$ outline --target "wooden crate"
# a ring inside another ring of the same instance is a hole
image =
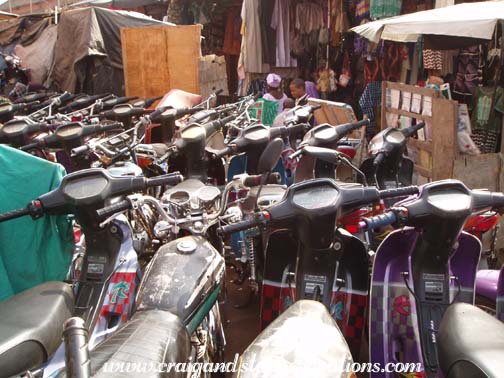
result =
[[[161,96],[167,93],[171,89],[179,89],[193,93],[199,93],[199,70],[201,25],[175,26],[166,25],[137,28],[121,28],[121,42],[122,46],[126,96],[138,96],[144,98]]]
[[[427,181],[444,179],[452,177],[453,169],[453,163],[459,155],[458,149],[457,132],[458,102],[442,98],[439,92],[432,89],[413,86],[399,83],[383,82],[382,86],[381,129],[396,125],[390,124],[390,115],[403,116],[416,119],[420,121],[425,121],[428,125],[428,131],[430,138],[423,140],[411,138],[408,143],[408,148],[414,157],[416,172]],[[403,99],[403,93],[411,93],[411,98],[415,94],[422,97],[421,104],[425,97],[432,99],[431,115],[425,115],[401,109],[401,101],[397,109],[387,105],[387,90],[396,90],[400,92],[400,98]]]

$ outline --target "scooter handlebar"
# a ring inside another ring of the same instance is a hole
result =
[[[237,232],[245,230],[261,225],[265,225],[270,216],[265,212],[261,212],[254,214],[250,217],[242,221],[233,224],[222,226],[217,229],[218,234],[223,235],[231,234]]]
[[[182,182],[184,178],[179,172],[175,172],[177,173],[168,174],[152,178],[146,179],[146,188],[169,185],[170,186],[178,184]]]
[[[26,207],[24,208],[18,209],[5,212],[0,214],[0,222],[2,222],[21,217],[27,215],[31,214],[30,208]]]
[[[99,219],[105,219],[117,213],[122,212],[128,210],[132,208],[132,203],[128,200],[126,199],[119,202],[96,211],[96,214]]]
[[[417,194],[419,193],[419,188],[416,186],[406,186],[408,187],[404,187],[388,189],[379,191],[380,198],[383,199],[407,196]]]
[[[397,217],[394,211],[390,211],[370,218],[364,218],[359,224],[360,229],[373,229],[393,224],[397,221]]]
[[[253,187],[261,185],[263,175],[249,175],[244,178],[242,182],[245,187]],[[279,184],[281,181],[281,177],[279,173],[278,172],[274,172],[268,176],[268,178],[265,184]]]
[[[419,130],[425,127],[425,122],[421,122],[417,124],[412,126],[405,129],[403,129],[403,135],[408,138],[409,137]]]

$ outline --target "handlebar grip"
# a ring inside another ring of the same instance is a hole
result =
[[[158,118],[166,109],[167,111],[167,107],[160,107],[162,108],[158,108],[153,112],[149,114],[149,118],[152,119],[150,120]]]
[[[123,124],[120,122],[116,122],[116,123],[101,125],[100,126],[99,132],[104,132],[123,128]]]
[[[88,145],[84,145],[72,149],[71,151],[71,155],[72,157],[79,156],[83,154],[84,154],[90,150],[90,148]]]
[[[117,213],[120,212],[130,209],[132,205],[130,201],[126,199],[114,204],[96,211],[96,214],[99,219],[104,219]]]
[[[406,135],[404,136],[409,137],[419,130],[425,127],[425,122],[421,122],[417,124],[412,126],[405,129],[403,129],[403,135]]]
[[[28,207],[25,207],[25,208],[13,210],[6,212],[0,214],[0,222],[2,222],[21,217],[30,214],[30,211]]]
[[[217,231],[220,235],[225,235],[249,229],[254,227],[260,225],[263,221],[262,217],[254,215],[247,219],[233,224],[223,226],[218,228]]]
[[[364,126],[369,126],[370,124],[370,120],[368,119],[363,119],[363,120],[352,123],[353,128],[351,129],[354,130],[358,129]]]
[[[261,185],[262,177],[262,175],[248,175],[243,181],[243,185],[247,187],[253,187]],[[270,174],[265,184],[279,184],[281,181],[281,175],[277,172],[273,172],[275,173]]]
[[[38,142],[34,142],[24,146],[22,146],[18,149],[22,151],[27,151],[31,150],[40,146],[40,143]]]
[[[390,211],[383,214],[378,215],[370,218],[364,218],[359,224],[360,228],[365,229],[373,229],[381,227],[395,223],[397,220],[396,214],[394,212]]]
[[[416,186],[406,186],[408,187],[403,187],[384,190],[379,191],[380,198],[383,199],[397,197],[407,196],[417,194],[419,193],[419,188]]]
[[[384,152],[379,152],[374,159],[373,164],[374,167],[376,167],[380,166],[383,162],[386,156]]]
[[[58,97],[59,102],[62,103],[66,101],[71,99],[72,98],[72,94],[68,92],[64,92],[63,94]]]
[[[232,148],[229,146],[227,146],[227,147],[223,149],[218,151],[214,154],[214,158],[219,159],[224,157],[232,153]]]
[[[168,185],[170,186],[175,185],[183,181],[183,177],[179,172],[160,176],[152,178],[146,179],[146,186],[147,188],[152,187]]]
[[[213,93],[217,96],[224,92],[224,91],[222,88],[218,90]]]
[[[303,133],[307,130],[308,126],[307,124],[303,123],[304,124],[299,124],[287,127],[287,132],[289,136],[291,135],[295,135],[299,133]]]

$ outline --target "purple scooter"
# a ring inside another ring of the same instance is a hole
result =
[[[427,184],[421,187],[418,196],[410,197],[399,202],[387,213],[365,220],[362,228],[375,228],[391,224],[409,226],[390,233],[377,250],[372,275],[370,313],[370,361],[384,366],[389,363],[420,363],[424,370],[411,377],[438,377],[441,373],[439,366],[447,366],[454,362],[438,359],[438,341],[442,344],[442,338],[438,334],[439,326],[447,308],[454,302],[474,303],[474,291],[477,268],[481,252],[481,243],[476,237],[462,231],[466,221],[474,213],[490,210],[504,211],[504,194],[481,191],[471,191],[461,181],[445,180]],[[465,358],[468,362],[492,369],[492,362],[468,353]],[[396,373],[381,371],[371,373],[371,377],[397,377]],[[454,351],[464,346],[454,343],[450,346]],[[495,372],[487,376],[500,376]]]

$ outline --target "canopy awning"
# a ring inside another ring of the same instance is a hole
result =
[[[85,0],[72,4],[71,7],[88,6],[108,7],[109,6],[120,8],[133,8],[150,5],[157,4],[161,4],[165,3],[165,0]]]
[[[485,1],[487,2],[466,3],[425,11],[418,12],[371,22],[352,28],[351,30],[373,42],[377,42],[382,39],[400,42],[416,42],[420,36],[424,35],[458,37],[491,40],[498,20],[504,19],[504,1]]]
[[[0,20],[7,20],[9,19],[18,17],[19,16],[15,14],[2,11],[0,11]]]

